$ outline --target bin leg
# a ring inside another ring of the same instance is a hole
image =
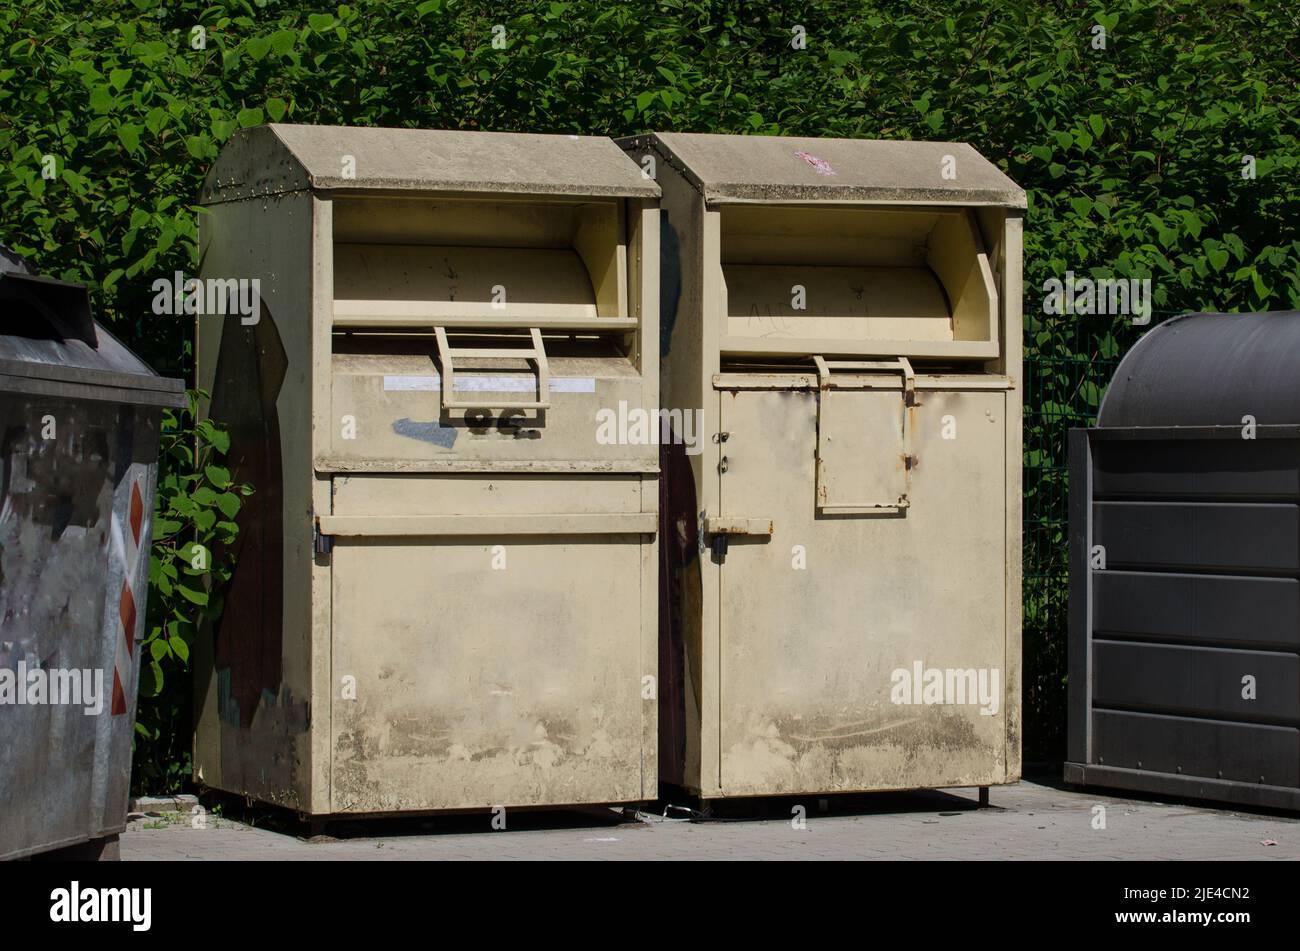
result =
[[[328,819],[312,817],[307,819],[309,841],[316,840],[321,838],[328,837]]]
[[[989,787],[986,786],[978,787],[978,804],[979,808],[988,808],[990,803],[989,794]]]

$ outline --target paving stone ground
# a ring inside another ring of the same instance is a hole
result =
[[[1032,781],[991,790],[991,808],[977,809],[974,789],[806,801],[806,827],[794,829],[791,817],[796,800],[770,800],[728,805],[725,813],[705,821],[635,820],[601,809],[507,813],[505,831],[492,831],[490,814],[346,823],[326,827],[327,835],[306,839],[306,829],[271,813],[245,817],[246,821],[208,814],[205,828],[194,828],[191,816],[133,818],[120,846],[123,860],[464,860],[532,860],[918,859],[1257,860],[1300,859],[1300,817],[1149,799],[1131,799],[1095,790],[1072,790]],[[1105,807],[1105,829],[1094,829],[1096,805]]]

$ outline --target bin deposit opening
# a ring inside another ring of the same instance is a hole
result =
[[[720,208],[722,288],[725,300],[725,349],[743,352],[754,338],[875,342],[926,342],[939,348],[955,342],[995,343],[996,290],[982,241],[972,216],[964,210],[942,211],[740,205]],[[968,356],[954,349],[953,356]]]
[[[580,327],[599,319],[626,319],[626,236],[621,203],[609,201],[557,202],[493,201],[466,199],[395,200],[367,198],[336,201],[334,229],[334,325],[354,326],[461,321],[506,325],[520,320]]]

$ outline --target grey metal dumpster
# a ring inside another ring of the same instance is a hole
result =
[[[160,378],[92,319],[87,291],[81,286],[32,275],[7,255],[0,256],[0,572],[0,860],[89,843],[112,843],[125,824],[138,667],[138,645],[144,624],[151,514],[161,409],[184,405],[183,381]]]
[[[1070,433],[1070,538],[1069,749],[1064,778],[1071,782],[1282,808],[1300,808],[1300,385],[1300,311],[1249,314],[1193,314],[1167,321],[1146,334],[1122,361],[1102,404],[1096,428]]]

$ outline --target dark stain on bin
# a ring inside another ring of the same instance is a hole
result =
[[[254,485],[255,493],[245,499],[235,519],[239,530],[234,546],[235,571],[222,592],[225,608],[214,632],[214,658],[221,688],[217,699],[222,715],[248,729],[264,692],[274,697],[281,688],[283,608],[283,527],[281,438],[277,402],[287,369],[287,358],[272,314],[263,301],[261,318],[256,325],[231,324],[226,327],[218,356],[211,417],[227,427],[230,435],[229,466],[234,483]]]

